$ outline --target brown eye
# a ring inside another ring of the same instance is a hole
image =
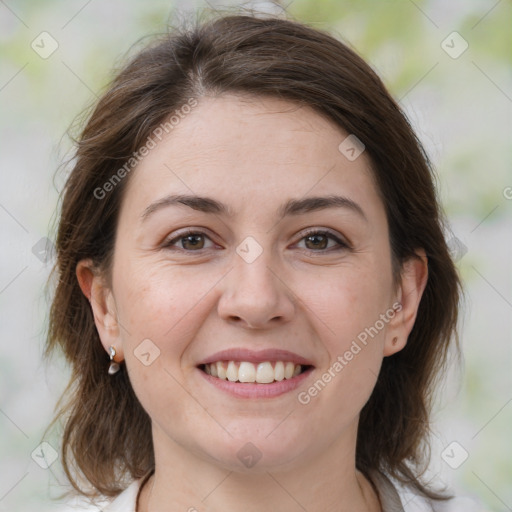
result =
[[[334,234],[327,231],[311,231],[304,236],[301,240],[305,240],[305,248],[311,252],[330,252],[349,248],[349,245],[341,240],[336,236]],[[334,245],[329,246],[329,241],[335,241]]]
[[[187,249],[202,249],[204,245],[204,241],[202,234],[192,234],[181,238],[182,248]]]
[[[328,238],[326,235],[322,234],[314,234],[306,237],[305,236],[306,242],[306,247],[309,249],[323,249],[327,248],[328,242]],[[308,246],[308,242],[312,242],[310,246]]]
[[[165,249],[189,252],[198,252],[203,249],[208,249],[212,247],[205,247],[206,240],[210,240],[208,236],[204,233],[190,230],[175,237],[166,242],[163,246]]]

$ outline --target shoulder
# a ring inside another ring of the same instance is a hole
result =
[[[64,504],[57,505],[53,510],[55,512],[97,512],[100,510],[103,512],[136,512],[136,502],[138,493],[143,479],[142,478],[132,482],[130,485],[115,498],[103,498],[99,500],[92,501],[82,497],[77,497],[70,500]]]
[[[412,488],[400,483],[389,476],[384,476],[394,488],[401,502],[403,512],[485,512],[485,508],[473,499],[467,496],[454,496],[454,492],[449,488],[446,492],[454,497],[448,500],[432,500],[422,495]]]

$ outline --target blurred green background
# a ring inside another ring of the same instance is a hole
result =
[[[0,225],[4,242],[0,272],[0,312],[2,335],[0,354],[0,511],[57,510],[49,499],[62,491],[65,479],[57,461],[45,470],[36,463],[42,435],[51,418],[54,406],[67,381],[68,371],[59,358],[47,369],[41,361],[48,310],[43,288],[52,262],[40,256],[41,239],[55,236],[49,229],[66,173],[53,174],[69,155],[70,141],[64,134],[76,115],[96,99],[116,66],[121,64],[132,44],[144,36],[166,31],[166,26],[205,6],[243,6],[276,13],[286,7],[289,16],[328,31],[349,44],[371,64],[403,107],[437,168],[439,193],[450,223],[449,237],[467,292],[461,327],[464,364],[459,369],[455,363],[441,387],[433,420],[432,472],[460,493],[478,497],[488,511],[512,510],[512,173],[511,168],[512,94],[511,52],[512,44],[512,6],[509,1],[371,0],[299,0],[278,2],[153,2],[84,0],[71,2],[0,1],[0,128],[1,152]],[[442,453],[454,440],[469,456],[456,470],[444,461]],[[46,442],[57,449],[59,440],[57,432]]]

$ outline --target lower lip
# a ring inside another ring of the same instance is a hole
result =
[[[294,390],[311,374],[315,368],[311,367],[299,375],[290,379],[285,379],[271,383],[266,384],[256,383],[246,383],[234,382],[217,378],[210,375],[198,368],[199,373],[210,383],[219,389],[238,398],[273,398]]]

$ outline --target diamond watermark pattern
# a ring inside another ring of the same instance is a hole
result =
[[[56,450],[47,442],[43,442],[31,453],[31,457],[42,469],[47,469],[58,459],[58,454]]]
[[[134,355],[146,366],[151,365],[160,355],[160,350],[156,344],[149,339],[144,339],[136,348],[134,351]]]
[[[261,451],[251,442],[247,442],[237,453],[239,459],[247,468],[251,468],[255,466],[257,462],[261,459],[262,455]]]
[[[47,263],[54,258],[55,254],[55,248],[53,243],[48,237],[42,237],[32,248],[32,253],[43,263]]]
[[[59,45],[57,41],[47,32],[43,31],[33,40],[31,44],[31,48],[43,59],[47,59],[58,49]]]
[[[351,134],[343,140],[338,147],[339,151],[350,161],[354,161],[365,151],[365,145],[355,134]]]
[[[445,448],[441,454],[442,459],[453,469],[457,469],[466,461],[470,454],[463,448],[461,444],[456,441],[454,441]]]
[[[237,246],[236,251],[238,255],[248,263],[252,263],[262,254],[263,250],[261,246],[252,236],[248,236]]]
[[[468,251],[467,246],[463,243],[456,237],[452,237],[447,243],[448,248],[453,260],[457,263]]]
[[[441,43],[441,48],[453,59],[457,59],[468,49],[469,45],[468,43],[458,32],[454,31],[447,36]]]

